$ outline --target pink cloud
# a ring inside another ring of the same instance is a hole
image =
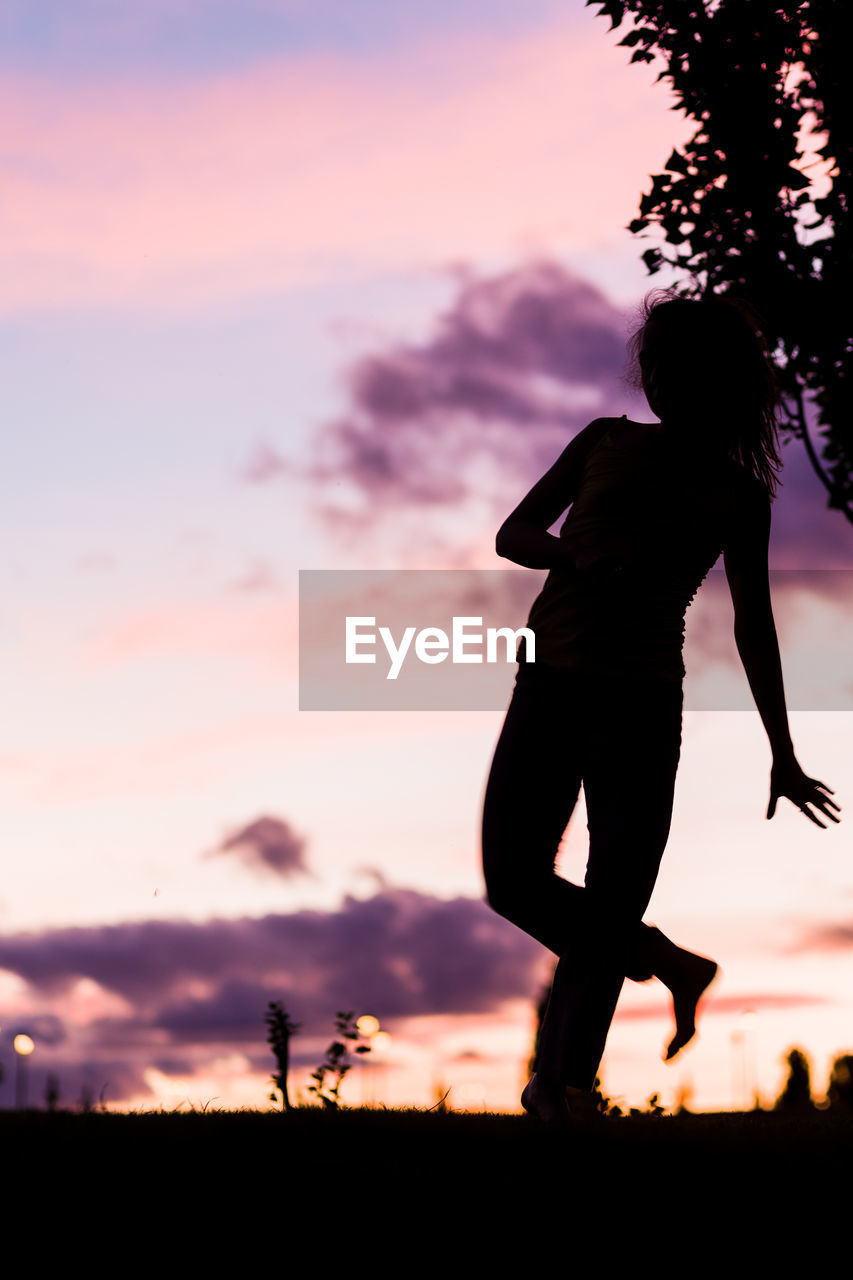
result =
[[[807,992],[798,993],[780,992],[757,992],[705,998],[700,1011],[703,1016],[738,1014],[746,1012],[808,1008],[832,1002],[829,997]],[[671,1011],[671,1004],[666,998],[646,1003],[620,1007],[615,1016],[619,1021],[641,1021],[660,1018]]]
[[[612,240],[631,216],[648,175],[684,130],[647,72],[630,67],[595,22],[579,32],[576,16],[540,27],[524,37],[481,36],[430,43],[383,62],[337,56],[308,56],[178,84],[102,81],[62,85],[33,77],[8,78],[0,92],[0,143],[4,156],[4,224],[0,250],[5,310],[125,302],[182,307],[323,278],[364,263],[378,266],[560,246],[576,250]]]
[[[286,665],[288,656],[296,653],[297,619],[282,609],[281,599],[266,600],[259,587],[272,584],[271,577],[261,581],[256,577],[251,581],[256,593],[250,604],[246,597],[246,580],[237,581],[235,588],[241,592],[240,603],[217,601],[182,605],[175,603],[133,610],[107,624],[93,637],[83,655],[85,664],[98,669],[141,656],[159,655],[169,657],[223,655],[260,657],[279,668]]]

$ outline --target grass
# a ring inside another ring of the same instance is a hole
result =
[[[376,1172],[395,1167],[403,1150],[415,1156],[423,1175],[452,1176],[452,1163],[480,1166],[485,1179],[493,1166],[519,1156],[558,1168],[570,1151],[572,1164],[602,1170],[618,1159],[629,1173],[631,1165],[678,1159],[686,1168],[727,1164],[730,1176],[747,1166],[762,1167],[766,1176],[794,1175],[805,1160],[811,1168],[848,1174],[853,1158],[853,1117],[847,1112],[817,1111],[801,1115],[764,1112],[594,1117],[577,1121],[569,1132],[554,1131],[522,1115],[353,1107],[334,1112],[316,1106],[296,1108],[287,1114],[277,1110],[225,1110],[206,1105],[199,1108],[132,1112],[0,1111],[0,1141],[8,1158],[16,1148],[20,1159],[27,1149],[55,1162],[72,1150],[97,1167],[100,1155],[121,1150],[126,1145],[154,1147],[164,1155],[172,1149],[195,1148],[201,1160],[210,1144],[246,1159],[261,1158],[270,1148],[287,1154],[295,1174],[345,1156]]]
[[[0,1111],[0,1137],[6,1170],[15,1170],[15,1192],[28,1188],[47,1205],[72,1205],[77,1218],[133,1225],[133,1250],[175,1221],[188,1233],[189,1249],[216,1257],[219,1242],[268,1237],[283,1255],[307,1246],[312,1265],[343,1244],[394,1239],[408,1258],[454,1249],[458,1265],[498,1268],[511,1256],[521,1257],[542,1231],[569,1247],[641,1248],[642,1257],[673,1246],[674,1233],[684,1231],[703,1256],[716,1252],[734,1277],[749,1246],[766,1262],[772,1246],[789,1265],[795,1249],[819,1250],[849,1238],[849,1181],[853,1155],[853,1115],[831,1111],[795,1116],[772,1112],[588,1118],[566,1132],[554,1132],[524,1116],[367,1108],[226,1111],[205,1108],[131,1112]],[[692,1260],[686,1274],[703,1274]]]

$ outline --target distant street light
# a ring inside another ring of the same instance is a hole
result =
[[[362,1056],[362,1106],[367,1100],[370,1106],[376,1105],[373,1086],[375,1068],[382,1064],[378,1061],[379,1055],[384,1055],[391,1042],[390,1034],[381,1030],[379,1021],[374,1015],[363,1015],[356,1020],[356,1026],[360,1034],[369,1041],[370,1053]],[[368,1099],[364,1097],[368,1090],[370,1084]]]
[[[731,1039],[733,1058],[733,1092],[736,1108],[739,1096],[744,1110],[750,1110],[755,1104],[757,1092],[754,1033],[756,1014],[754,1010],[743,1010],[739,1017],[739,1027],[731,1032]]]
[[[736,1029],[731,1032],[732,1058],[732,1085],[733,1111],[738,1109],[743,1097],[742,1068],[742,1055],[740,1051],[743,1041],[743,1034],[741,1030]]]
[[[14,1037],[13,1046],[17,1056],[16,1069],[16,1108],[25,1110],[26,1104],[26,1060],[34,1050],[35,1046],[34,1041],[27,1034],[19,1034]]]
[[[757,1096],[757,1074],[755,1032],[757,1017],[755,1010],[744,1010],[740,1017],[743,1035],[745,1109],[750,1109],[754,1107]]]

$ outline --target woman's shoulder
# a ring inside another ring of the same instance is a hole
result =
[[[601,438],[615,442],[620,440],[637,439],[651,435],[656,434],[659,429],[658,424],[636,422],[628,419],[626,414],[621,416],[597,419],[594,424]]]

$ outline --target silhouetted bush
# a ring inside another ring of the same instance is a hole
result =
[[[828,1090],[829,1107],[853,1113],[853,1054],[847,1054],[839,1057],[835,1060],[832,1066]]]
[[[785,1085],[775,1104],[775,1109],[782,1111],[804,1111],[813,1109],[814,1105],[811,1093],[809,1062],[805,1054],[797,1048],[792,1048],[786,1059],[789,1069],[789,1074]]]

